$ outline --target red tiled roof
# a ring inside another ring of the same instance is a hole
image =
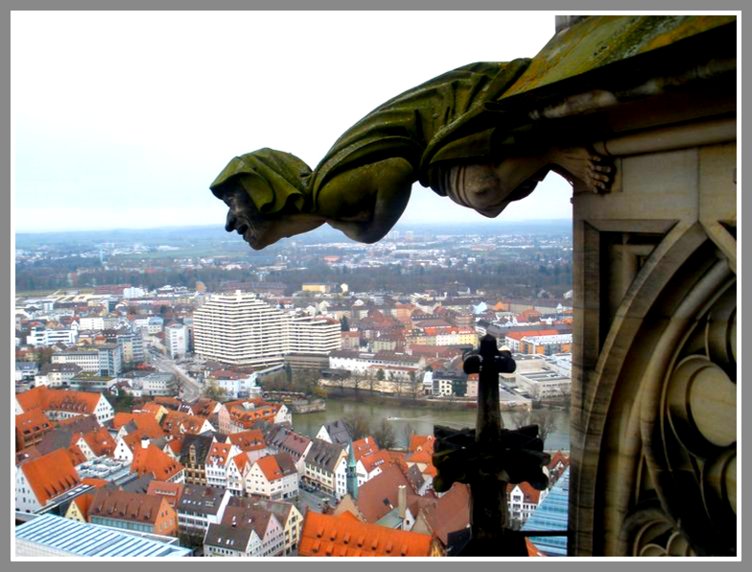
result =
[[[180,500],[185,485],[178,483],[167,482],[152,480],[147,487],[146,494],[149,495],[163,497],[167,500],[168,504],[174,508]]]
[[[69,490],[80,484],[80,480],[69,453],[67,449],[58,449],[50,453],[27,461],[21,464],[20,468],[23,472],[31,488],[40,504],[44,506],[48,500]]]
[[[74,442],[78,440],[78,438],[83,438],[86,443],[92,451],[95,456],[112,456],[116,448],[116,443],[106,428],[101,427],[97,430],[92,432],[74,434]]]
[[[98,393],[58,389],[50,389],[44,385],[16,395],[17,400],[24,412],[40,407],[43,411],[52,410],[86,413],[93,414],[102,396]]]
[[[407,449],[407,450],[412,452],[421,450],[428,451],[433,455],[433,442],[437,439],[432,435],[413,435],[410,439],[410,444]]]
[[[247,430],[230,434],[228,437],[231,443],[236,446],[242,451],[246,452],[260,449],[266,447],[266,445],[263,434],[260,430]]]
[[[66,452],[71,460],[74,466],[76,466],[87,461],[87,457],[81,450],[77,445],[72,445],[66,449],[61,449]]]
[[[361,459],[361,457],[372,454],[378,451],[379,447],[374,438],[370,436],[367,436],[363,438],[352,442],[352,444],[356,461]]]
[[[237,467],[241,473],[244,469],[249,463],[248,456],[244,453],[240,453],[232,458],[231,461],[234,462]]]
[[[393,529],[373,524],[364,523],[348,512],[337,515],[327,515],[308,511],[305,517],[301,534],[299,548],[299,556],[357,556],[361,557],[384,556],[429,556],[431,551],[431,535]]]
[[[363,465],[365,469],[369,474],[379,467],[382,467],[390,463],[391,458],[387,452],[383,451],[377,451],[359,459]]]
[[[286,471],[281,467],[278,459],[280,455],[287,455],[284,453],[274,455],[268,455],[257,460],[256,464],[264,475],[267,481],[272,482],[283,478],[290,475],[295,471],[286,470]]]
[[[408,488],[408,492],[412,490],[408,480],[399,467],[390,464],[383,467],[381,473],[358,487],[358,498],[356,502],[359,510],[367,522],[376,522],[391,510],[398,505],[398,487],[405,484]]]
[[[164,508],[163,503],[168,504],[164,498],[141,493],[137,493],[120,490],[101,489],[96,492],[89,508],[89,515],[130,521],[155,523]]]
[[[51,430],[53,427],[50,421],[41,409],[34,409],[15,416],[15,422],[16,432],[35,432],[43,430]]]
[[[226,466],[232,445],[223,443],[213,443],[210,448],[206,460],[206,464],[213,464],[222,466]]]
[[[448,534],[466,528],[470,521],[470,490],[468,485],[455,482],[447,493],[435,500],[432,506],[427,506],[423,509],[426,521],[435,536],[446,546],[448,542]]]
[[[113,429],[118,430],[124,425],[128,424],[134,418],[134,414],[129,412],[116,412],[112,421],[112,425]]]
[[[425,450],[419,450],[414,452],[407,454],[405,458],[406,463],[417,463],[429,465],[432,465],[432,453]]]
[[[142,475],[148,473],[152,474],[156,480],[168,480],[183,469],[182,464],[154,445],[150,443],[145,449],[142,445],[137,444],[133,451],[134,456],[131,465],[131,471]]]
[[[91,477],[86,477],[81,480],[81,483],[92,486],[95,488],[101,488],[106,486],[110,484],[110,482],[104,479],[93,478]]]

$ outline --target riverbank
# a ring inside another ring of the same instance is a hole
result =
[[[473,410],[477,408],[477,402],[474,400],[462,400],[415,399],[408,396],[402,396],[391,394],[382,394],[365,390],[356,390],[349,388],[327,388],[327,393],[326,400],[337,400],[350,401],[367,404],[384,404],[404,406],[415,408],[421,408],[441,410]]]
[[[325,411],[302,414],[293,414],[292,419],[294,430],[310,437],[315,437],[323,424],[349,417],[366,419],[374,431],[384,419],[389,423],[397,440],[396,448],[406,448],[411,434],[426,435],[433,434],[435,424],[458,429],[476,427],[477,409],[464,407],[437,407],[410,401],[370,396],[357,397],[333,396],[327,398],[327,406]],[[570,420],[568,411],[554,411],[553,427],[548,435],[545,445],[546,450],[569,450],[569,428]],[[514,411],[501,411],[503,426],[509,428],[517,427]]]

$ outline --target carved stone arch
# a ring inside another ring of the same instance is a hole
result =
[[[735,276],[727,259],[699,224],[675,226],[651,253],[633,279],[612,318],[598,350],[599,358],[582,389],[582,411],[588,413],[579,421],[581,442],[572,444],[582,455],[574,475],[579,487],[575,516],[582,516],[585,503],[593,508],[583,512],[594,516],[588,527],[575,520],[576,531],[591,531],[592,536],[584,540],[595,554],[713,554],[728,554],[731,549],[723,540],[724,535],[734,539],[735,476],[732,469],[735,462],[735,392],[728,382],[735,379]],[[707,408],[719,410],[732,422],[713,424]],[[649,506],[648,515],[660,511],[661,518],[650,517],[648,528],[634,528],[634,523],[645,521],[644,506]],[[694,386],[694,407],[682,401],[681,390]],[[645,530],[658,534],[645,549]],[[701,534],[712,524],[722,535]],[[697,394],[706,394],[706,403],[697,403]],[[671,537],[671,544],[658,548]],[[713,395],[720,390],[720,401]],[[702,512],[691,507],[704,506]]]

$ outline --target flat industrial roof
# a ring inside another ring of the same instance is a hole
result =
[[[40,545],[53,550],[67,553],[73,556],[90,557],[183,557],[192,555],[191,549],[159,541],[141,537],[111,528],[77,521],[54,515],[42,515],[16,527],[15,532],[16,541],[24,541]],[[17,543],[17,556],[23,556],[19,552]]]

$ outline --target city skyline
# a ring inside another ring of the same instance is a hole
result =
[[[12,73],[11,101],[13,220],[16,232],[150,228],[161,226],[224,225],[226,207],[211,195],[208,186],[230,157],[266,146],[294,153],[314,167],[339,135],[369,110],[402,91],[453,68],[477,61],[503,61],[535,55],[555,33],[553,12],[401,12],[398,19],[392,12],[15,12],[11,14]],[[505,210],[497,220],[569,218],[571,189],[562,178],[550,175],[530,198]],[[488,220],[416,184],[403,221],[409,223],[430,221],[479,222]],[[431,42],[430,50],[408,38],[424,28],[453,30],[454,42]],[[384,30],[389,30],[390,43],[383,43]]]

